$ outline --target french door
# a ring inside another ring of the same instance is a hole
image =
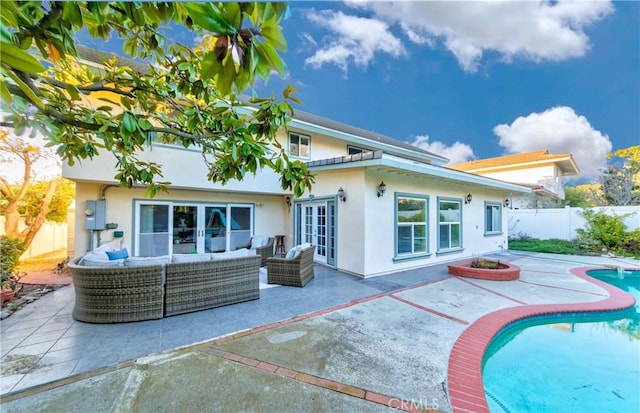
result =
[[[253,230],[253,205],[231,204],[202,204],[175,202],[158,202],[138,201],[136,205],[135,213],[136,227],[134,242],[136,255],[143,256],[156,256],[180,253],[195,253],[232,251],[239,247],[249,243]]]
[[[315,202],[307,202],[298,204],[296,210],[297,215],[296,220],[296,232],[300,244],[306,242],[316,245],[314,257],[314,261],[324,263],[331,265],[335,265],[335,201],[317,201]]]

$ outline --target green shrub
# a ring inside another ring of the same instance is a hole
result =
[[[627,239],[628,234],[623,220],[630,214],[618,215],[609,215],[603,211],[595,212],[589,209],[584,209],[582,214],[586,221],[585,228],[577,229],[578,236],[576,242],[581,248],[591,252],[600,252],[604,249],[609,250],[615,250],[620,249],[623,240]]]
[[[626,233],[623,239],[622,239],[619,247],[614,249],[614,253],[617,255],[630,255],[636,258],[640,258],[640,228],[630,232]]]
[[[14,290],[20,277],[15,271],[15,269],[19,263],[19,259],[24,250],[24,245],[22,241],[16,238],[12,238],[4,236],[0,236],[0,262],[1,288]]]
[[[19,259],[24,251],[24,244],[20,239],[7,237],[8,236],[0,236],[0,269],[4,272],[12,273],[19,263]]]

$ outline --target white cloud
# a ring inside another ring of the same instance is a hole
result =
[[[404,46],[390,31],[388,25],[381,20],[347,15],[341,12],[325,11],[309,11],[306,16],[310,21],[331,31],[333,34],[322,40],[323,46],[316,51],[314,55],[306,59],[305,63],[314,68],[318,68],[325,64],[333,64],[341,68],[346,74],[349,62],[353,61],[358,67],[365,67],[373,60],[376,53],[385,53],[395,57],[400,57],[406,53]]]
[[[305,33],[300,34],[301,39],[302,37],[303,43],[309,44],[313,46],[317,46],[318,44],[310,33],[305,32]]]
[[[456,141],[453,145],[449,146],[439,141],[429,142],[429,136],[425,135],[420,135],[415,137],[414,141],[410,144],[422,149],[444,157],[448,158],[452,164],[465,162],[474,159],[474,154],[472,149],[469,145]]]
[[[493,131],[499,138],[499,145],[505,148],[510,153],[518,153],[545,149],[554,154],[568,153],[572,155],[581,172],[579,178],[592,179],[601,176],[601,169],[607,164],[606,154],[611,151],[612,145],[608,136],[595,129],[584,116],[579,115],[570,107],[563,106],[548,109],[541,113],[532,113],[526,116],[515,119],[510,125],[502,124],[496,126]]]
[[[471,72],[476,71],[485,52],[497,52],[503,62],[510,62],[515,56],[535,61],[560,61],[582,56],[589,50],[589,39],[583,29],[613,13],[614,7],[610,1],[577,1],[573,2],[523,1],[431,2],[432,1],[412,2],[397,1],[393,2],[350,2],[352,7],[373,12],[375,17],[391,25],[399,24],[412,42],[420,44],[423,39],[440,39],[448,50],[454,54],[463,70]]]

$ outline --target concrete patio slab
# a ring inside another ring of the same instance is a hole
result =
[[[496,294],[487,294],[487,291],[477,287],[469,280],[455,277],[424,286],[396,293],[394,296],[407,300],[421,306],[469,323],[475,320],[489,308],[500,309],[514,306],[520,304],[514,301]],[[493,281],[488,283],[501,283]]]
[[[446,361],[441,355],[447,352],[463,329],[464,325],[424,311],[390,297],[386,296],[321,315],[230,341],[219,346],[224,350],[236,354],[247,356],[279,366],[392,397],[401,400],[408,400],[419,395],[431,395],[430,406],[447,410],[448,404],[445,390],[446,370]]]

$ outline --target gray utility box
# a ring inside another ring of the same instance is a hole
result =
[[[85,207],[85,225],[87,230],[104,230],[106,227],[106,200],[87,200]]]

